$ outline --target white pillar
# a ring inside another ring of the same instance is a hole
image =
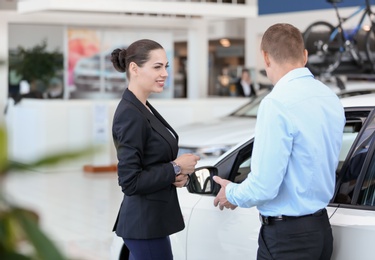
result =
[[[244,41],[245,49],[245,67],[252,69],[252,78],[255,83],[259,82],[259,71],[264,67],[263,63],[260,59],[259,32],[259,27],[262,23],[259,23],[258,14],[256,14],[255,17],[249,18],[244,18],[244,28],[245,34],[244,38],[245,42]],[[246,3],[249,6],[257,6],[257,0],[247,0]]]
[[[245,48],[245,66],[251,68],[255,68],[257,65],[257,56],[259,55],[260,51],[260,46],[258,46],[258,37],[256,25],[255,20],[254,18],[246,18],[245,21],[245,44],[244,42]]]
[[[2,118],[4,111],[5,107],[8,97],[8,26],[7,15],[2,13],[2,11],[0,11],[0,63],[1,61],[0,68],[0,113]]]
[[[270,84],[269,80],[259,72],[264,69],[264,62],[261,53],[260,47],[261,39],[263,32],[260,32],[259,25],[257,25],[256,19],[252,18],[246,18],[245,21],[245,66],[251,69],[252,73],[252,79],[255,84],[255,88],[260,88],[259,83]]]
[[[188,31],[187,54],[187,99],[193,99],[204,98],[208,96],[208,45],[207,22],[203,19],[199,21],[194,21],[197,23],[196,26],[192,26]]]

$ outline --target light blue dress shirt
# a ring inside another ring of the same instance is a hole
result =
[[[240,207],[251,207],[256,206],[262,215],[267,216],[285,215],[290,216],[299,216],[313,213],[327,206],[334,193],[335,181],[335,173],[338,163],[338,158],[341,147],[345,117],[343,108],[336,94],[328,87],[314,78],[310,71],[306,68],[299,68],[289,72],[278,81],[271,93],[264,98],[259,107],[255,131],[255,140],[251,163],[251,171],[246,180],[240,184],[230,183],[226,188],[226,195],[229,202]]]

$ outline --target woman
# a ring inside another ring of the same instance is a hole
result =
[[[188,182],[189,178],[188,174],[193,172],[199,157],[192,154],[184,154],[177,158],[178,146],[178,135],[173,129],[147,100],[150,94],[162,92],[168,73],[168,63],[165,51],[161,45],[151,40],[143,39],[133,43],[126,49],[114,49],[111,59],[116,70],[126,73],[129,83],[115,112],[112,131],[118,159],[118,182],[122,189],[124,196],[114,228],[117,235],[122,237],[130,252],[130,259],[152,260],[161,259],[166,260],[173,259],[169,235],[182,230],[185,227],[177,196],[176,187],[184,187]]]
[[[254,87],[252,83],[251,77],[249,69],[243,68],[241,72],[241,76],[236,82],[236,90],[237,96],[248,97],[255,97],[256,95],[256,93]]]

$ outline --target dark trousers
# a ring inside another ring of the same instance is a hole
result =
[[[320,214],[296,218],[287,218],[284,220],[271,220],[269,225],[262,225],[259,235],[258,242],[259,245],[257,257],[258,260],[327,260],[331,258],[333,247],[333,239],[331,226],[325,208]]]
[[[153,239],[123,239],[125,244],[130,252],[129,260],[173,260],[173,258],[169,236],[168,237]]]

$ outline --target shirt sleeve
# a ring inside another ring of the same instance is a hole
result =
[[[269,98],[265,98],[259,107],[255,131],[254,147],[251,162],[251,171],[246,179],[240,184],[231,183],[226,186],[226,196],[229,202],[240,207],[246,208],[261,205],[277,196],[281,183],[283,182],[292,148],[294,131],[291,117],[281,103]]]

